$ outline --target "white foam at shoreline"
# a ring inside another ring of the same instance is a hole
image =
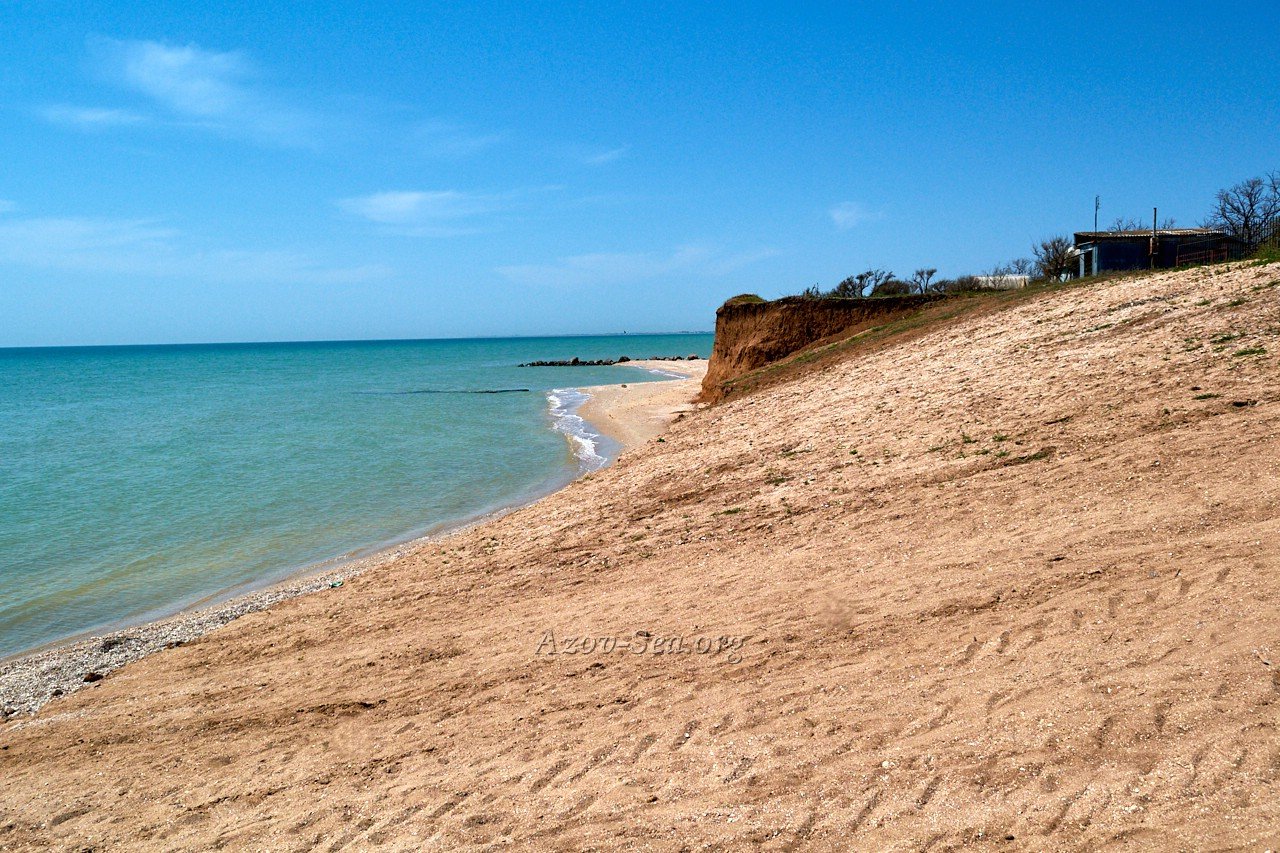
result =
[[[553,428],[565,436],[583,472],[598,470],[608,461],[600,452],[600,442],[601,436],[590,429],[586,421],[577,413],[581,406],[589,399],[589,395],[575,389],[554,389],[547,393],[549,409],[553,422]]]

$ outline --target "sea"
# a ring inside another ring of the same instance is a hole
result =
[[[606,463],[618,449],[579,416],[580,386],[661,380],[663,376],[630,366],[518,367],[524,361],[710,355],[711,334],[0,349],[0,659],[66,639],[143,622],[278,581],[290,575],[443,530],[537,498]]]

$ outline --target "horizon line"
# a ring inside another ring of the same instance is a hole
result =
[[[140,348],[298,345],[307,344],[400,343],[459,341],[531,340],[559,338],[624,337],[646,337],[692,335],[713,335],[714,330],[682,330],[665,332],[626,332],[551,334],[424,337],[384,338],[337,338],[315,339],[204,341],[144,343],[62,344],[34,345],[0,345],[0,352],[26,350]]]

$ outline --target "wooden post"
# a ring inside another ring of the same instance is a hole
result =
[[[1152,234],[1150,244],[1150,268],[1154,270],[1156,266],[1156,260],[1158,248],[1158,231],[1157,227],[1158,217],[1158,208],[1153,207],[1153,219]]]

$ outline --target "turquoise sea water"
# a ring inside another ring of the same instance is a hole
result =
[[[418,535],[527,499],[562,484],[608,454],[607,442],[587,432],[572,411],[578,397],[552,389],[660,378],[628,367],[517,368],[521,361],[710,354],[711,335],[694,335],[30,349],[0,350],[0,657],[98,628],[165,615],[217,594],[270,582],[312,563]]]

